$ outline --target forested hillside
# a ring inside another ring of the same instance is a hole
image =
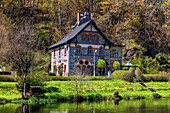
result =
[[[169,23],[170,25],[169,14],[170,0],[0,0],[0,65],[5,65],[9,64],[14,69],[22,69],[19,71],[23,72],[28,69],[35,67],[39,70],[44,69],[48,71],[49,58],[48,51],[48,47],[58,41],[64,36],[71,31],[71,27],[76,21],[77,17],[77,11],[82,13],[88,10],[93,16],[92,18],[107,37],[116,44],[121,44],[125,45],[124,50],[124,60],[130,60],[139,66],[143,67],[143,70],[148,70],[147,67],[156,65],[159,69],[155,70],[163,71],[167,71],[169,64],[170,45],[169,30]],[[29,62],[23,69],[14,62],[14,60],[18,62],[23,62],[21,61]],[[22,55],[26,55],[24,60]],[[159,67],[157,66],[162,66],[164,67]]]

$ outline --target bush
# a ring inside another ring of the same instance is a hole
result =
[[[43,72],[30,74],[27,76],[26,83],[26,91],[28,92],[30,88],[30,86],[40,86],[40,88],[44,88],[42,87],[46,84],[44,82],[48,79],[48,75],[45,71],[41,71]],[[19,78],[17,86],[18,91],[23,91],[24,85],[24,83],[23,76]]]
[[[16,78],[10,75],[0,75],[0,81],[7,82],[15,82],[16,80]]]
[[[120,63],[117,61],[116,60],[113,64],[113,68],[116,69],[119,67],[120,67]]]
[[[77,77],[74,75],[72,75],[67,77],[63,76],[49,76],[48,81],[68,81],[73,80],[75,80],[73,79]],[[99,80],[111,80],[111,78],[100,76],[94,76],[96,77],[92,76],[85,76],[81,78],[81,80],[86,81]]]
[[[132,71],[134,70],[131,69],[129,70],[118,70],[113,72],[112,75],[114,80],[122,80],[129,81],[129,82],[133,81],[133,72]]]
[[[70,77],[58,76],[49,76],[48,82],[49,81],[70,81],[72,79]]]
[[[144,79],[144,76],[143,76],[141,71],[139,67],[137,67],[135,71],[136,79],[136,81],[139,81]]]
[[[152,81],[157,82],[155,81],[160,82],[168,81],[169,80],[168,75],[160,74],[144,74],[144,76],[143,81],[148,82]]]

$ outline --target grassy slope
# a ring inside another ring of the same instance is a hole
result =
[[[137,83],[133,83],[121,81],[116,81],[109,80],[105,81],[83,81],[78,85],[80,86],[81,84],[81,90],[78,92],[84,96],[87,96],[92,94],[97,95],[95,94],[100,94],[105,97],[112,97],[114,91],[117,90],[121,93],[118,93],[123,97],[134,97],[138,96],[151,97],[153,93],[148,90],[144,91],[137,91],[137,89],[147,89]],[[59,95],[66,98],[70,96],[71,95],[76,95],[75,82],[76,81],[49,81],[51,82],[47,82],[47,86],[45,86],[45,90],[49,92],[45,93],[45,95],[48,97],[56,97],[56,95]],[[17,83],[15,82],[0,82],[0,98],[5,98],[11,100],[11,99],[20,98],[21,96],[21,95],[16,89],[15,83],[16,85]],[[170,89],[170,82],[148,82],[150,83],[145,83],[148,87],[152,88],[165,89]],[[170,90],[158,90],[157,92],[164,97],[170,97]],[[128,88],[128,89],[132,88],[134,89],[133,91],[129,91],[125,90]]]
[[[138,89],[147,89],[137,83],[132,83],[121,81],[113,81],[109,80],[111,81],[82,81],[81,84],[81,90],[79,90],[80,94],[81,94],[84,96],[86,96],[92,94],[100,94],[103,96],[110,97],[112,96],[114,91],[117,90],[121,93],[118,93],[123,97],[134,97],[138,96],[151,97],[153,93],[148,90],[144,91],[135,91]],[[76,95],[75,84],[75,82],[71,81],[51,81],[47,83],[46,89],[50,87],[55,87],[58,89],[55,91],[51,91],[50,93],[46,93],[47,96],[53,96],[57,94],[61,95],[62,96],[67,97],[70,95]],[[169,88],[170,89],[170,82],[150,82],[145,84],[151,88],[165,89]],[[164,97],[170,97],[170,90],[166,90],[167,91],[162,90],[158,90],[157,92]],[[127,91],[126,89],[128,88],[132,88],[135,90],[131,91]]]
[[[21,94],[17,91],[16,86],[17,82],[0,82],[0,98],[4,98],[10,100],[17,98],[21,98]]]

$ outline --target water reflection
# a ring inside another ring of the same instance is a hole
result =
[[[30,113],[30,106],[27,104],[23,104],[22,103],[21,108],[22,113]]]
[[[46,104],[33,104],[35,105],[19,104],[9,103],[4,105],[0,105],[0,113],[115,113],[119,112],[120,113],[125,113],[123,112],[130,113],[134,112],[137,113],[152,113],[150,112],[159,113],[167,113],[167,111],[170,111],[170,99],[149,100],[148,100],[147,99],[143,100],[124,100],[118,101],[120,100],[110,101],[106,101],[88,102],[77,103],[71,102],[64,103]]]
[[[119,105],[119,101],[121,100],[115,100],[114,103],[115,106],[118,106]]]

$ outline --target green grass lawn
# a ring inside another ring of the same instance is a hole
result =
[[[16,86],[17,82],[0,82],[0,99],[5,98],[3,99],[12,100],[16,98],[21,98],[21,96],[20,92],[17,91]]]
[[[138,91],[136,90],[143,89],[148,89],[138,84],[140,83],[132,83],[123,81],[115,80],[117,81],[108,80],[106,81],[83,81],[79,83],[79,94],[86,96],[93,94],[95,95],[98,94],[102,95],[104,97],[112,97],[115,90],[118,90],[120,95],[123,97],[133,97],[140,96],[149,97],[153,97],[152,94],[153,94],[151,91],[147,90],[142,91]],[[50,87],[55,87],[56,89],[57,90],[52,90],[48,93],[45,94],[48,96],[54,96],[57,94],[67,98],[68,97],[71,95],[76,95],[75,81],[51,81],[46,83],[49,84],[44,88],[46,89],[50,89]],[[149,88],[158,89],[169,89],[169,90],[158,90],[157,92],[164,97],[170,97],[170,87],[170,82],[148,82],[150,83],[145,83]],[[133,91],[130,91],[126,89],[131,89],[132,87]]]
[[[107,80],[103,81],[82,81],[77,83],[79,83],[78,88],[79,94],[85,96],[83,97],[87,97],[90,95],[95,95],[99,94],[104,97],[112,97],[115,90],[118,90],[120,95],[123,97],[134,97],[141,96],[150,98],[154,97],[152,95],[153,93],[148,90],[141,91],[137,91],[137,90],[142,89],[147,89],[139,84],[139,83],[128,82],[117,80]],[[76,86],[76,81],[50,81],[45,84],[47,84],[44,89],[45,89],[46,92],[45,95],[46,98],[56,98],[60,97],[65,98],[69,98],[76,95],[76,91],[75,84]],[[4,98],[10,100],[21,97],[21,94],[16,90],[16,86],[17,82],[0,82],[0,98]],[[170,82],[147,82],[149,83],[145,83],[148,88],[158,89],[157,91],[161,96],[166,97],[170,97],[170,87]],[[163,90],[165,89],[169,89],[169,90]],[[131,90],[126,90],[129,89]]]

